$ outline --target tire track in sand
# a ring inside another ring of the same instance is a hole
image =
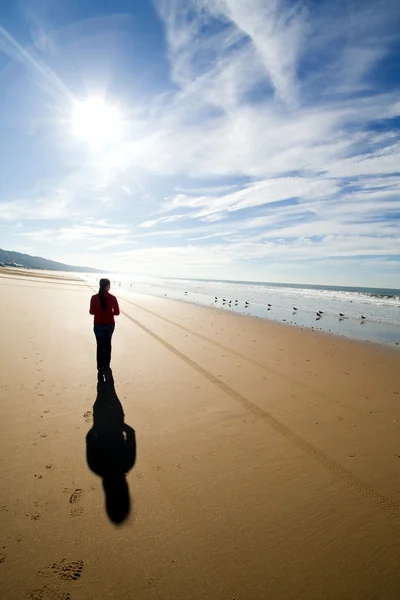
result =
[[[205,378],[243,406],[250,412],[264,421],[277,432],[282,435],[309,456],[313,458],[325,468],[358,492],[371,501],[378,507],[392,517],[400,519],[400,505],[386,496],[380,493],[372,486],[323,452],[307,440],[300,436],[268,412],[262,409],[237,391],[221,380],[141,323],[124,311],[120,311],[124,316],[168,350]]]
[[[263,370],[268,373],[281,379],[293,385],[295,385],[317,396],[321,399],[330,404],[334,403],[341,408],[351,411],[364,419],[365,415],[355,407],[351,406],[332,397],[324,391],[317,389],[304,381],[300,381],[254,358],[249,357],[221,343],[191,329],[166,317],[160,315],[138,304],[119,295],[121,299],[138,309],[153,316],[198,338],[217,347],[222,350],[231,354]],[[394,432],[392,428],[378,419],[379,423],[388,430]]]

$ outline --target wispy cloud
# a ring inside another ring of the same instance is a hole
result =
[[[32,71],[39,76],[50,85],[50,89],[64,96],[66,100],[73,100],[73,96],[71,92],[58,75],[47,65],[45,61],[36,54],[33,49],[30,50],[21,45],[1,24],[0,26],[0,50],[12,59],[24,65],[27,69]],[[36,43],[40,45],[39,40],[35,34]],[[41,32],[40,38],[43,45],[43,36]],[[39,25],[35,20],[37,32]]]

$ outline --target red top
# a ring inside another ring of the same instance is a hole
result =
[[[106,302],[106,311],[103,311],[100,303],[100,299],[99,294],[93,295],[91,298],[89,314],[94,315],[94,324],[114,324],[115,322],[114,316],[120,315],[120,311],[117,299],[116,297],[105,291],[104,295]]]

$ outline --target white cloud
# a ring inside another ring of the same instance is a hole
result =
[[[56,239],[60,245],[75,246],[77,242],[84,242],[89,249],[103,249],[114,246],[120,246],[128,243],[132,243],[130,229],[120,225],[110,225],[103,220],[89,220],[85,223],[71,223],[71,225],[57,228],[44,228],[21,232],[15,235],[43,244],[53,244]]]
[[[266,180],[251,184],[244,188],[235,192],[217,197],[213,196],[205,196],[195,197],[179,194],[166,202],[163,207],[165,211],[177,208],[185,207],[206,209],[196,215],[200,217],[221,211],[232,212],[248,208],[265,205],[283,200],[306,197],[307,199],[322,198],[333,195],[338,191],[337,184],[333,181],[321,178],[310,179],[295,177],[280,177]]]
[[[59,238],[62,240],[73,241],[81,239],[86,239],[92,237],[99,238],[113,236],[125,237],[130,233],[129,229],[122,227],[98,227],[79,225],[69,227],[62,227],[59,231]]]
[[[306,25],[304,5],[293,4],[289,7],[279,0],[271,0],[267,3],[263,0],[255,0],[250,4],[237,0],[227,0],[215,2],[209,0],[205,3],[210,11],[218,10],[225,18],[229,20],[250,39],[255,52],[259,56],[278,98],[291,104],[297,101],[299,83],[297,79],[297,64],[306,31]]]
[[[150,220],[143,222],[138,225],[139,228],[149,228],[162,223],[170,223],[178,221],[187,218],[188,214],[177,214],[173,215],[165,216]]]
[[[389,245],[386,239],[357,236],[327,236],[323,242],[316,242],[307,238],[299,238],[291,240],[282,240],[278,243],[267,241],[253,242],[249,241],[231,244],[215,244],[204,246],[191,245],[157,246],[115,253],[119,261],[124,265],[135,264],[135,268],[142,272],[163,273],[163,268],[182,269],[183,264],[188,270],[201,266],[216,268],[241,264],[244,259],[266,259],[271,264],[297,263],[301,264],[305,261],[325,259],[335,257],[341,258],[386,255],[391,252],[396,252],[398,244],[394,239]]]

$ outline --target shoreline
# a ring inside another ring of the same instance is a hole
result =
[[[362,345],[365,344],[396,351],[400,350],[400,342],[395,342],[381,341],[377,340],[361,339],[336,332],[308,325],[300,325],[293,322],[284,321],[264,316],[227,309],[222,307],[189,300],[185,298],[174,298],[164,294],[164,296],[137,291],[133,292],[132,291],[114,286],[113,293],[122,298],[120,291],[124,294],[138,295],[142,297],[157,298],[157,299],[166,300],[213,311],[216,310],[221,313],[235,317],[245,317],[269,324],[274,324],[286,327],[292,327],[294,330],[299,331],[319,334],[337,340],[353,341]],[[97,293],[97,286],[93,286],[89,280],[85,279],[78,274],[73,278],[62,272],[55,272],[49,271],[44,274],[34,272],[30,270],[18,270],[18,273],[14,273],[15,270],[7,268],[12,273],[4,273],[0,269],[0,275],[4,278],[17,279],[45,279],[59,283],[63,281],[73,282],[86,285],[93,293]],[[129,302],[129,297],[124,299]]]
[[[398,302],[385,303],[362,300],[357,293],[349,296],[337,296],[334,292],[327,296],[319,297],[318,290],[311,288],[310,294],[302,288],[298,289],[299,297],[296,292],[297,288],[272,288],[265,292],[261,289],[222,287],[198,286],[183,286],[183,282],[172,281],[164,287],[159,283],[132,282],[127,279],[112,281],[114,289],[126,294],[133,292],[158,297],[182,300],[203,306],[217,306],[225,311],[255,316],[271,321],[279,322],[317,331],[323,331],[348,338],[382,344],[392,347],[400,346],[400,314],[398,310],[400,306]],[[94,281],[89,276],[86,281]],[[290,290],[291,294],[285,294]]]
[[[351,340],[363,344],[369,344],[392,349],[396,351],[400,349],[400,327],[395,325],[391,325],[391,329],[396,332],[396,337],[399,341],[387,341],[376,339],[366,339],[344,334],[337,331],[333,331],[310,325],[302,325],[285,319],[281,320],[263,315],[247,313],[224,308],[213,304],[206,304],[201,302],[191,301],[182,297],[171,297],[166,294],[162,295],[136,291],[131,291],[125,288],[114,287],[114,293],[119,297],[121,289],[122,294],[136,294],[140,296],[172,301],[210,310],[217,310],[223,314],[241,317],[248,317],[252,319],[256,319],[266,323],[274,323],[279,325],[292,327],[296,330],[301,331],[307,331],[334,337],[336,339]],[[97,288],[91,287],[96,294]],[[129,297],[124,299],[129,301]],[[330,317],[325,317],[326,321]]]
[[[252,303],[246,308],[247,312],[231,307],[217,306],[213,303],[200,300],[195,297],[192,301],[182,293],[176,296],[169,294],[134,291],[128,288],[117,286],[114,281],[114,292],[130,293],[159,298],[165,298],[205,308],[216,308],[226,314],[233,314],[239,316],[247,316],[269,322],[273,322],[285,325],[290,325],[301,331],[312,331],[318,333],[324,333],[340,339],[349,339],[370,344],[391,348],[396,350],[400,349],[400,326],[395,324],[391,325],[368,320],[363,321],[350,316],[338,320],[343,322],[338,326],[337,318],[325,313],[321,318],[311,318],[312,311],[302,320],[296,321],[297,317],[304,316],[304,311],[292,312],[291,318],[286,314],[287,308],[274,306],[275,313],[266,311],[267,305]],[[80,282],[90,285],[93,283],[86,277],[79,273],[75,273],[61,272],[24,269],[17,269],[9,267],[3,267],[0,271],[0,276],[7,277],[15,276],[16,278],[27,277],[42,279],[62,280]],[[318,321],[321,326],[316,325],[314,321]],[[190,281],[185,279],[181,281]]]
[[[160,296],[137,292],[134,293],[141,296],[154,298],[196,307],[200,309],[205,309],[209,311],[217,311],[229,317],[234,318],[248,319],[250,321],[261,322],[273,327],[282,328],[291,328],[297,332],[314,333],[327,341],[338,340],[351,343],[362,346],[366,345],[374,347],[378,350],[383,349],[396,353],[400,350],[400,346],[388,343],[371,340],[361,340],[356,338],[348,337],[342,334],[326,331],[316,328],[297,325],[293,323],[280,321],[259,316],[226,310],[222,308],[189,301],[181,298],[164,298]],[[116,296],[130,303],[129,298],[125,298],[113,290]],[[94,288],[90,288],[96,293],[98,291]]]

